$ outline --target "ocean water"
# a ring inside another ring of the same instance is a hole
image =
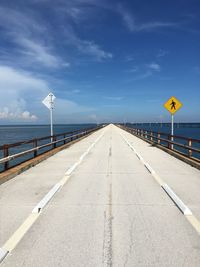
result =
[[[47,136],[50,136],[50,125],[10,125],[8,126],[0,126],[0,146],[7,144],[12,144],[14,143]],[[200,150],[200,123],[180,123],[174,125],[174,135],[181,136],[189,138],[198,139],[199,142],[193,142],[193,146]],[[165,124],[146,123],[140,124],[128,124],[127,122],[126,126],[129,127],[138,128],[158,132],[170,134],[171,131],[170,124],[165,123]],[[54,125],[54,134],[58,134],[84,129],[96,127],[96,124],[72,124],[70,125]],[[9,155],[11,155],[33,148],[33,143],[29,144],[24,144],[21,146],[9,148]],[[33,152],[24,156],[9,162],[9,166],[11,167],[18,163],[22,162],[33,157]],[[187,145],[188,145],[188,141],[175,138],[174,141]],[[42,141],[38,141],[38,146],[49,143],[50,139]],[[40,154],[52,148],[51,147],[47,147],[39,150],[38,154]],[[187,149],[181,149],[175,146],[174,148],[183,152],[183,153],[187,153]],[[198,158],[200,158],[200,153],[194,151],[193,155]],[[4,170],[4,164],[0,164],[0,171]],[[0,158],[4,157],[3,156],[3,150],[0,150]],[[166,138],[166,137],[161,135],[161,137]],[[166,145],[166,142],[162,144]]]
[[[181,136],[188,138],[199,139],[200,141],[200,123],[175,123],[174,126],[174,135]],[[126,126],[129,127],[143,129],[151,131],[164,133],[171,134],[171,124],[169,123],[145,123],[131,124],[127,123]]]
[[[41,137],[50,136],[50,126],[48,125],[11,125],[7,126],[0,126],[0,145],[7,144],[9,144],[23,141]],[[54,125],[54,134],[58,134],[77,130],[82,129],[94,127],[97,125],[93,124],[69,124],[67,125]]]
[[[14,143],[27,140],[46,136],[50,136],[50,125],[12,125],[6,126],[0,125],[0,145]],[[200,139],[200,123],[184,123],[180,124],[174,124],[174,135],[182,136],[196,139]],[[161,132],[170,134],[171,130],[171,125],[167,123],[163,124],[155,123],[131,124],[127,123],[126,126],[129,127],[138,128],[147,130],[151,130],[157,132]],[[54,125],[54,134],[56,134],[73,131],[81,129],[89,128],[97,126],[94,124],[67,124],[63,125]]]
[[[50,136],[50,126],[48,125],[10,125],[8,126],[0,126],[0,146],[3,146],[5,144],[12,144],[29,140],[42,137]],[[54,125],[54,134],[58,134],[91,128],[98,126],[95,124],[74,124],[72,125]],[[12,155],[33,148],[34,144],[32,143],[26,144],[18,146],[9,148],[9,155]],[[23,156],[13,160],[9,160],[9,168],[24,161],[33,158],[34,153],[30,153]],[[40,146],[51,142],[50,138],[44,140],[38,141],[37,145]],[[38,151],[38,155],[42,153],[51,149],[51,145],[47,147],[43,148]],[[3,172],[5,166],[3,162],[0,166],[0,172]],[[4,157],[2,148],[0,150],[0,158]],[[64,143],[60,141],[56,146],[62,145]],[[60,136],[59,139],[63,138],[65,136]]]

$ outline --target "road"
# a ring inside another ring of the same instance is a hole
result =
[[[2,263],[2,267],[22,267],[67,266],[71,267],[126,266],[200,266],[200,236],[177,207],[144,166],[122,137],[130,139],[135,146],[143,152],[142,144],[125,132],[113,125],[109,125],[76,144],[70,148],[46,161],[52,170],[48,171],[47,163],[41,163],[15,179],[4,184],[0,188],[4,194],[0,202],[12,199],[12,205],[8,205],[13,215],[6,214],[5,207],[3,213],[0,205],[0,215],[4,214],[5,218],[1,218],[1,223],[0,233],[4,233],[1,246],[25,219],[34,206],[51,187],[55,183],[63,177],[64,173],[86,149],[98,137],[102,136],[72,173],[68,181],[54,196],[22,239]],[[154,158],[152,164],[163,164],[162,158]],[[16,199],[16,205],[12,206],[15,200],[10,195],[13,189],[14,196],[22,200]],[[45,180],[37,180],[41,170]],[[16,196],[16,188],[21,189],[20,195]],[[23,176],[27,178],[27,181],[18,179]],[[13,216],[14,220],[12,226],[10,221]],[[28,200],[27,204],[19,203]],[[161,155],[167,154],[161,150]],[[68,160],[70,154],[72,161]],[[23,181],[28,184],[23,186]]]

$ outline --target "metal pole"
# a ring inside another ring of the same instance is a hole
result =
[[[51,131],[51,138],[53,135],[53,110],[51,107],[50,112],[50,117]]]
[[[171,118],[171,135],[174,135],[174,115],[172,113]]]
[[[171,141],[174,141],[173,134],[174,136],[174,116],[172,113],[171,118],[171,132],[172,138],[171,136]],[[173,144],[171,144],[171,149],[173,149]]]
[[[53,95],[51,93],[50,96],[50,117],[51,131],[51,143],[53,140],[53,98],[52,100]]]

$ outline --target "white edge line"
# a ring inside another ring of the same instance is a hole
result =
[[[127,139],[125,138],[120,134],[121,136],[124,140],[132,149],[135,153],[139,160],[141,160],[141,161],[144,165],[146,168],[152,175],[160,185],[161,186],[163,185],[161,184],[165,184],[164,183],[161,178],[160,178],[152,167],[146,162],[145,161],[142,156],[138,153],[132,145],[131,146]]]
[[[63,182],[58,182],[43,198],[34,208],[32,211],[32,213],[39,213],[47,204],[59,189],[63,186]],[[82,156],[80,158],[78,162],[77,162],[68,169],[68,171],[64,174],[67,175],[67,176],[71,174],[81,162],[83,159],[89,152],[93,147],[100,139],[104,134],[104,133],[98,137],[92,145],[88,148],[86,152],[84,152]]]
[[[147,163],[145,162],[144,166],[146,167],[151,174],[155,174],[155,172],[151,166]]]
[[[7,249],[1,248],[0,249],[0,264],[2,262],[5,257],[6,257],[9,252],[10,251],[5,250]]]
[[[38,214],[39,216],[40,211],[44,208],[53,197],[60,188],[66,183],[70,176],[70,175],[74,170],[81,162],[83,159],[89,152],[93,147],[102,137],[105,133],[105,132],[100,136],[96,139],[96,140],[87,150],[87,151],[83,153],[78,162],[73,165],[65,174],[66,177],[62,178],[61,181],[54,185],[54,186],[33,209],[31,214]],[[2,262],[9,252],[8,250],[4,248],[0,248],[0,263]],[[18,229],[17,232],[19,229],[18,227]]]
[[[64,186],[65,183],[69,180],[70,176],[71,175],[65,175],[59,182],[59,185],[60,183],[61,187]]]
[[[174,202],[182,212],[185,215],[192,215],[192,212],[191,211],[183,202],[174,192],[166,183],[161,186]]]
[[[32,211],[32,213],[39,213],[47,204],[55,194],[60,188],[61,186],[62,188],[63,183],[59,183],[59,181],[43,198],[34,208]],[[82,160],[88,153],[92,148],[99,140],[103,135],[103,134],[99,136],[93,144],[89,147],[87,151],[83,153],[83,154],[80,158],[78,162],[77,162],[71,167],[68,170],[65,174],[66,175],[70,175],[81,162]]]
[[[58,190],[60,189],[61,185],[60,183],[57,183],[44,197],[34,208],[32,211],[32,213],[39,213],[47,204]]]
[[[80,160],[81,162],[88,153],[87,151],[84,153],[83,154],[80,158]]]
[[[65,175],[70,175],[80,163],[80,160],[77,162],[68,169],[65,173]]]
[[[77,162],[71,167],[66,171],[65,175],[70,175],[82,161],[85,157],[90,151],[94,146],[100,139],[104,134],[104,133],[98,137],[86,151],[86,152],[83,153],[80,157],[78,162]]]
[[[152,175],[157,181],[164,190],[168,195],[174,202],[181,211],[185,216],[196,231],[200,234],[200,223],[192,213],[192,212],[183,202],[173,191],[167,184],[162,181],[162,180],[157,174],[151,167],[148,163],[144,162],[144,164],[145,166]],[[125,141],[132,149],[136,154],[136,155],[140,160],[141,158],[141,157],[137,152],[124,137],[120,134],[121,136]]]

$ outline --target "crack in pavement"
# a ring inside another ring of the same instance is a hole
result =
[[[112,212],[112,184],[110,184],[109,197],[109,205],[107,210],[105,211],[104,212],[104,231],[103,250],[103,266],[107,267],[111,267],[112,265],[112,219],[113,221]]]
[[[112,174],[112,167],[111,163],[112,151],[112,146],[111,144],[112,138],[110,138],[110,144],[108,158],[108,162],[107,177],[109,185],[108,200],[108,205],[105,211],[104,212],[104,229],[103,248],[103,262],[102,262],[104,267],[112,267],[112,222],[113,218],[112,213],[112,176],[109,174]]]

